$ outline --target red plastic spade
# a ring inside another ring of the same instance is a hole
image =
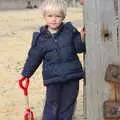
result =
[[[24,120],[34,120],[34,116],[32,111],[30,110],[29,103],[28,90],[29,83],[29,79],[24,77],[19,80],[19,84],[20,88],[24,90],[25,99],[26,105],[26,110],[24,112]],[[24,82],[24,86],[23,84]]]

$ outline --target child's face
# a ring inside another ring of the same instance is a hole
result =
[[[48,25],[49,29],[56,30],[57,30],[64,19],[64,18],[63,14],[59,11],[53,10],[49,11],[45,11],[44,16],[46,24]]]

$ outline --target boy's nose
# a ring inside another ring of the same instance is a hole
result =
[[[56,21],[56,17],[54,17],[53,16],[52,21]]]
[[[53,20],[57,19],[55,18],[57,17],[53,16]]]

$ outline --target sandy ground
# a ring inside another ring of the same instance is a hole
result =
[[[0,14],[0,119],[3,120],[23,120],[24,111],[25,107],[25,101],[24,97],[23,92],[19,87],[18,84],[18,80],[21,76],[20,74],[25,60],[27,55],[28,50],[30,46],[32,36],[32,32],[37,29],[38,25],[43,24],[43,20],[40,14],[40,11],[36,10],[18,10],[16,11],[1,11]],[[32,76],[29,88],[29,92],[30,104],[31,108],[35,115],[35,120],[41,120],[42,112],[44,104],[45,99],[44,92],[45,94],[45,89],[42,84],[41,65],[33,76]],[[74,117],[74,120],[82,120],[84,119],[83,112],[83,81],[81,81],[80,84],[80,90],[78,98],[78,100]],[[73,21],[78,28],[82,25],[82,15],[80,7],[79,9],[69,9],[68,14],[68,18],[67,16],[66,21],[70,21],[69,20]],[[81,60],[82,56],[80,56]]]

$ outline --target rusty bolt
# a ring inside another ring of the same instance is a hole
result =
[[[116,78],[119,74],[118,67],[116,66],[112,66],[111,72],[112,76]]]
[[[114,114],[117,114],[117,108],[116,107],[112,107],[110,113],[111,111],[112,116]]]

